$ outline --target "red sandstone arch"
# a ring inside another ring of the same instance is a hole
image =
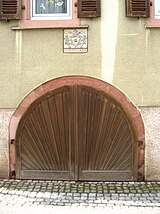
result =
[[[118,89],[112,85],[105,82],[101,80],[95,78],[83,76],[69,76],[65,77],[62,77],[55,79],[49,81],[39,86],[29,93],[23,100],[13,114],[11,118],[9,128],[10,150],[10,176],[14,178],[15,170],[15,146],[14,144],[17,128],[22,116],[27,110],[32,103],[38,98],[43,95],[47,92],[65,86],[78,85],[82,85],[95,88],[104,92],[107,94],[117,102],[120,103],[126,114],[135,132],[137,144],[138,144],[138,151],[137,149],[138,157],[138,163],[137,161],[138,169],[137,180],[141,181],[144,180],[144,142],[145,138],[144,131],[144,126],[142,118],[139,111],[138,110],[128,98]]]

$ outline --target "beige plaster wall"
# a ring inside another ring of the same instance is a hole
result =
[[[146,19],[129,18],[125,17],[125,1],[117,0],[110,1],[102,0],[102,14],[101,18],[95,19],[82,19],[80,24],[89,26],[88,31],[89,51],[85,54],[63,54],[63,29],[45,29],[14,31],[9,28],[13,26],[17,26],[17,22],[13,21],[7,22],[0,22],[0,69],[1,73],[0,84],[1,88],[0,101],[0,108],[15,108],[19,103],[31,90],[47,80],[66,75],[78,74],[96,77],[111,83],[121,90],[136,104],[140,106],[156,106],[160,105],[160,74],[160,65],[159,61],[160,55],[159,47],[160,36],[159,29],[145,29]]]
[[[101,77],[101,56],[100,27],[101,27],[99,18],[97,19],[88,19],[87,24],[89,25],[88,32],[88,53],[63,53],[63,29],[54,29],[16,30],[11,30],[10,28],[17,25],[17,22],[12,21],[8,22],[0,22],[0,69],[1,73],[0,84],[1,88],[0,99],[0,108],[13,108],[17,107],[21,100],[34,88],[48,80],[61,76],[70,75],[84,75],[97,77]]]
[[[160,29],[145,29],[146,19],[133,19],[125,17],[125,12],[124,1],[120,0],[114,0],[110,1],[102,0],[102,17],[97,19],[85,19],[81,20],[81,25],[89,25],[88,32],[88,53],[82,54],[67,54],[63,53],[63,29],[43,29],[15,31],[9,29],[13,26],[17,26],[17,21],[4,22],[0,22],[0,86],[1,90],[0,97],[0,109],[5,108],[9,109],[16,108],[22,99],[34,88],[50,79],[66,75],[85,75],[99,78],[111,83],[121,90],[138,106],[144,106],[141,111],[145,122],[146,136],[146,179],[149,180],[159,179],[160,168],[158,166],[160,161],[159,156],[159,149],[160,145],[159,130],[160,125],[158,121],[160,112],[158,108],[152,108],[152,106],[160,106],[160,65],[159,61],[160,57],[159,45],[160,37]],[[1,150],[0,155],[0,177],[8,176],[8,130],[9,120],[13,110],[0,110],[0,146]]]
[[[102,53],[102,78],[107,81],[111,83],[119,88],[137,105],[144,106],[160,106],[160,65],[159,61],[160,57],[160,29],[145,29],[146,19],[129,18],[125,17],[125,1],[121,0],[116,0],[110,1],[102,0],[102,21],[101,25]]]

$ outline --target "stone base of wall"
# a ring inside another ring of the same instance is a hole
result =
[[[145,126],[145,180],[151,181],[156,180],[160,180],[160,107],[139,107]],[[10,118],[14,111],[14,109],[0,109],[0,178],[8,178],[9,176],[9,133],[8,131]]]
[[[139,108],[143,119],[145,127],[145,180],[152,181],[160,180],[160,107],[141,107]]]
[[[13,115],[14,110],[12,109],[0,109],[0,178],[9,178],[9,123],[12,113]]]

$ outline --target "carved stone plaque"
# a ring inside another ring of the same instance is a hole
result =
[[[88,50],[88,32],[87,28],[80,29],[76,28],[78,29],[64,29],[64,52],[67,53],[71,52],[72,53],[86,53]]]

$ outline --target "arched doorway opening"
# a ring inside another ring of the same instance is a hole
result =
[[[123,93],[113,86],[103,81],[94,78],[81,76],[70,76],[55,79],[41,85],[31,92],[21,103],[11,118],[10,127],[10,164],[11,176],[13,175],[18,179],[42,179],[65,180],[120,181],[135,181],[144,179],[144,125],[140,113],[136,108]]]

